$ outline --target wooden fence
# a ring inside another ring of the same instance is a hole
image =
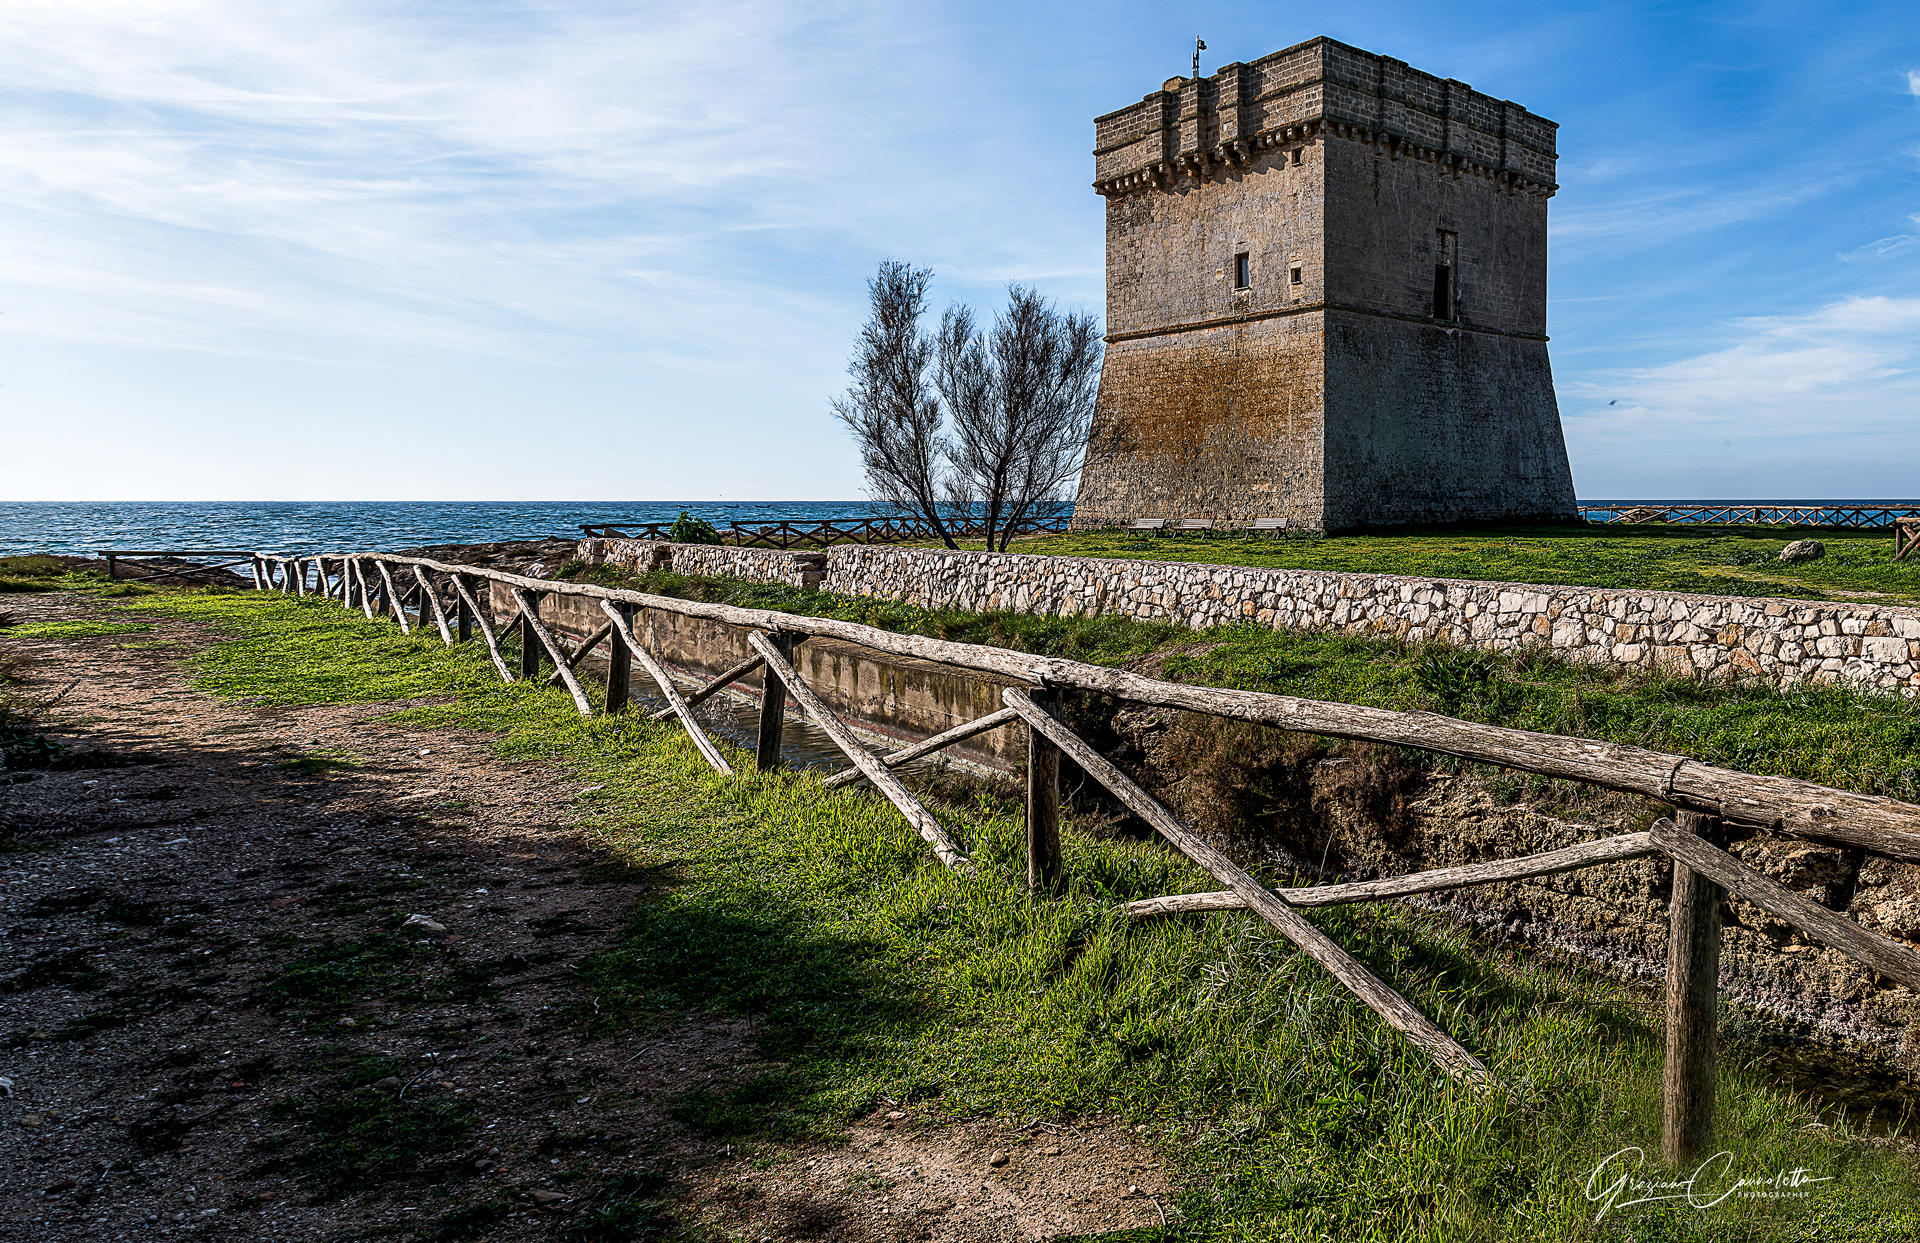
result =
[[[800,547],[825,547],[840,543],[894,543],[938,538],[929,525],[919,520],[894,517],[763,523],[732,522],[722,534],[723,544],[784,549]],[[590,537],[667,540],[673,522],[650,522],[644,523],[580,524],[580,529]],[[1014,534],[1066,531],[1071,518],[1063,516],[1032,520],[1019,526]],[[948,527],[955,539],[984,539],[984,523]]]
[[[1684,524],[1817,526],[1844,529],[1892,529],[1900,519],[1920,519],[1920,503],[1884,506],[1837,504],[1794,505],[1757,503],[1719,504],[1694,504],[1654,502],[1638,504],[1578,504],[1578,515],[1592,522],[1633,524],[1658,522]]]
[[[320,593],[372,617],[389,614],[404,631],[432,626],[445,643],[466,642],[476,628],[503,680],[535,680],[545,657],[583,715],[597,711],[573,670],[591,649],[608,642],[604,713],[629,708],[631,668],[637,662],[667,702],[653,719],[676,718],[707,763],[724,776],[734,772],[692,713],[692,707],[757,667],[766,670],[755,763],[763,772],[779,765],[782,724],[789,696],[841,747],[853,767],[827,778],[828,785],[870,780],[950,869],[971,871],[963,848],[891,770],[900,764],[1017,719],[1026,725],[1029,750],[1026,799],[1027,880],[1038,894],[1056,894],[1064,880],[1059,834],[1059,758],[1064,754],[1224,887],[1220,892],[1163,896],[1129,904],[1132,918],[1246,909],[1260,916],[1331,973],[1448,1074],[1480,1089],[1506,1091],[1482,1062],[1307,920],[1302,908],[1442,891],[1552,874],[1635,857],[1664,854],[1673,864],[1666,1026],[1665,1153],[1678,1162],[1702,1152],[1712,1133],[1719,899],[1729,890],[1820,942],[1909,987],[1920,988],[1920,953],[1826,909],[1747,866],[1723,849],[1725,825],[1743,825],[1852,847],[1904,860],[1920,860],[1920,807],[1783,777],[1747,774],[1644,748],[1475,723],[1422,712],[1408,713],[1266,693],[1182,685],[1084,663],[886,631],[838,620],[702,603],[398,555],[354,554],[291,558],[261,554],[254,561],[261,588]],[[1061,721],[1058,695],[1071,690],[1308,733],[1401,746],[1647,796],[1677,809],[1650,829],[1541,854],[1356,883],[1269,890],[1208,843]],[[1011,677],[1000,711],[883,757],[871,754],[794,670],[792,648],[810,637],[830,637],[883,652]],[[752,656],[684,695],[640,641],[633,621],[642,607],[748,628]],[[538,600],[548,593],[593,599],[607,620],[570,651],[540,620]],[[479,596],[489,581],[508,590],[521,640],[516,671]]]
[[[109,579],[119,579],[121,561],[139,558],[155,558],[179,561],[189,558],[225,558],[213,564],[190,562],[170,566],[133,563],[132,567],[141,571],[140,577],[153,579],[166,578],[192,579],[196,576],[247,565],[254,561],[255,554],[248,550],[117,550],[100,552],[107,564]]]

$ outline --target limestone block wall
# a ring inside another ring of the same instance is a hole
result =
[[[629,541],[582,541],[582,552],[627,565],[663,549],[677,571],[797,583],[812,573],[796,556],[825,562],[820,587],[836,592],[890,598],[924,607],[979,611],[1007,609],[1053,615],[1120,614],[1199,630],[1238,621],[1299,630],[1336,630],[1416,641],[1437,640],[1501,651],[1539,644],[1590,661],[1703,672],[1761,674],[1779,681],[1846,680],[1880,688],[1920,692],[1920,609],[1902,607],[1165,562],[913,549],[882,545],[846,545],[808,554]]]
[[[608,564],[641,573],[660,567],[691,575],[735,577],[764,582],[778,582],[796,586],[819,586],[824,573],[825,554],[817,550],[787,550],[692,544],[679,544],[650,540],[594,538],[579,541],[578,559],[594,564]]]

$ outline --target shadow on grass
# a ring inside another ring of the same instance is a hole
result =
[[[729,1090],[697,1090],[682,1098],[674,1112],[680,1120],[707,1134],[785,1139],[820,1133],[860,1106],[832,1087],[857,1077],[862,1065],[884,1062],[884,1048],[913,1039],[932,1019],[925,1006],[886,969],[881,941],[824,933],[802,911],[767,892],[716,902],[697,894],[674,894],[638,909],[619,946],[581,967],[582,984],[597,995],[603,1030],[656,1021],[671,1012],[692,1010],[754,1018],[759,1026],[759,1053],[782,1066]]]

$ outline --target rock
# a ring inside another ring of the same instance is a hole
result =
[[[907,1117],[906,1113],[902,1111],[891,1111],[886,1115],[889,1120],[898,1121]]]
[[[44,1120],[40,1115],[29,1114],[20,1116],[18,1122],[21,1127],[27,1129],[37,1129],[43,1125]]]
[[[77,1184],[73,1178],[66,1178],[52,1184],[44,1189],[42,1195],[49,1195],[74,1188]]]
[[[988,1164],[993,1167],[1005,1167],[1009,1162],[1010,1158],[1008,1153],[1004,1151],[996,1151],[989,1157]]]
[[[559,1201],[565,1198],[560,1192],[542,1188],[536,1188],[528,1193],[536,1204],[545,1205]]]
[[[1817,540],[1808,539],[1795,541],[1783,548],[1777,558],[1779,562],[1788,563],[1813,560],[1823,557],[1826,551],[1824,544]]]
[[[1044,1150],[1044,1155],[1051,1156],[1059,1156],[1061,1151],[1059,1147],[1049,1147]]]
[[[475,1170],[483,1173],[495,1167],[498,1163],[491,1158],[484,1156],[475,1160],[472,1164]]]
[[[371,1085],[375,1090],[389,1091],[398,1090],[403,1084],[403,1080],[397,1076],[389,1076],[375,1082]]]
[[[417,914],[411,914],[401,926],[401,930],[411,929],[430,937],[446,935],[447,930],[445,926],[423,915]]]

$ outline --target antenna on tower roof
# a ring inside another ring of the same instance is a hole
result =
[[[1206,45],[1203,39],[1196,37],[1195,42],[1195,48],[1192,58],[1192,72],[1191,76],[1195,79],[1199,78],[1200,52],[1206,49]]]

